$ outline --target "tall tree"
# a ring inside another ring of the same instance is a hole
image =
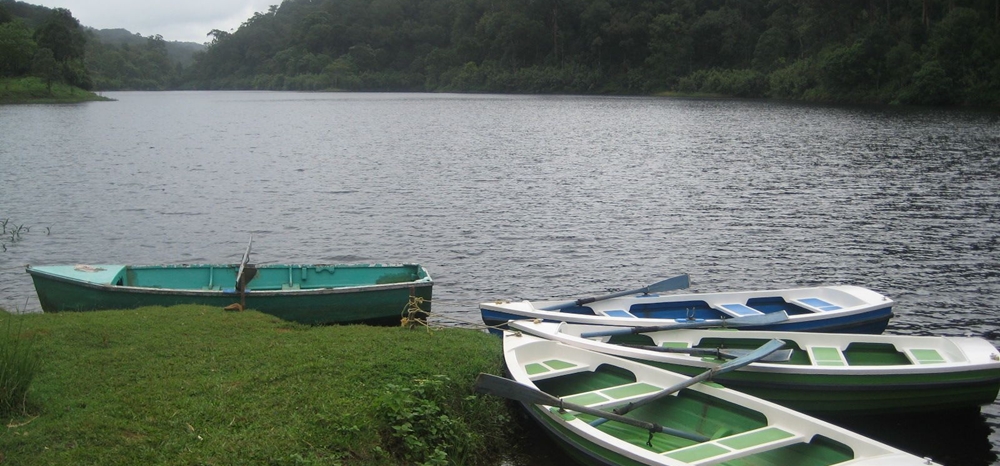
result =
[[[62,8],[57,8],[50,14],[48,18],[35,32],[34,38],[39,47],[51,50],[56,61],[61,62],[84,58],[86,38],[78,20],[74,18],[69,10]]]
[[[31,36],[31,32],[21,21],[11,21],[0,24],[0,76],[20,76],[25,74],[30,70],[33,57],[37,47]]]

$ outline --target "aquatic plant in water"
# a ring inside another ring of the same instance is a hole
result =
[[[10,224],[10,218],[5,218],[0,221],[0,244],[0,252],[7,252],[7,245],[16,243],[22,240],[22,235],[26,234],[30,232],[30,227],[23,224]],[[45,227],[46,235],[51,234],[51,227]]]

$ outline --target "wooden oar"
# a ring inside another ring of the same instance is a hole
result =
[[[251,232],[248,245],[242,258],[240,264],[236,278],[235,288],[240,292],[240,305],[241,309],[245,308],[245,291],[246,283],[241,283],[244,279],[244,272],[249,260],[252,242],[252,234]]]
[[[627,417],[598,409],[567,402],[546,393],[512,380],[488,374],[481,373],[477,378],[474,388],[477,392],[501,397],[529,404],[546,405],[566,409],[641,428],[654,432],[659,432],[699,442],[704,442],[711,439],[699,434],[682,431],[657,424]]]
[[[687,288],[690,282],[688,274],[683,274],[638,289],[623,291],[601,296],[578,299],[574,301],[568,301],[539,308],[542,310],[561,310],[569,307],[578,306],[595,302],[633,294],[646,294]]]
[[[249,240],[248,245],[242,258],[240,264],[236,278],[236,283],[235,287],[238,289],[242,288],[241,280],[243,280],[244,270],[249,261],[249,259],[252,243],[252,233]]]
[[[736,359],[750,354],[752,350],[744,349],[706,348],[682,348],[644,345],[622,344],[622,346],[650,351],[670,353],[682,353],[697,356],[713,356],[719,359]],[[782,349],[772,353],[764,358],[759,360],[759,362],[785,362],[790,360],[793,351],[790,349]]]
[[[772,340],[753,351],[747,355],[727,362],[677,384],[613,410],[614,414],[623,415],[639,407],[660,399],[690,386],[710,379],[716,375],[736,370],[759,360],[782,348],[786,344],[782,341],[777,339]],[[599,420],[595,420],[590,424],[596,426],[605,421]]]
[[[784,311],[763,314],[735,317],[727,319],[717,319],[698,321],[687,321],[655,326],[625,327],[608,330],[588,332],[584,332],[579,335],[583,338],[656,332],[657,331],[691,328],[734,327],[740,327],[768,325],[788,320],[788,314]]]

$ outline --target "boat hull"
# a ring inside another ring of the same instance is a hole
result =
[[[748,394],[814,415],[856,415],[930,412],[974,408],[993,403],[1000,391],[1000,352],[989,342],[981,338],[886,335],[853,335],[756,331],[696,330],[673,330],[634,335],[619,335],[585,338],[580,336],[619,331],[616,327],[513,321],[508,324],[513,329],[573,346],[625,358],[689,376],[698,375],[720,363],[714,356],[689,354],[677,351],[697,349],[704,351],[747,351],[760,346],[773,338],[783,339],[788,349],[787,359],[758,362],[740,370],[714,375],[713,381]],[[671,351],[654,351],[648,348],[675,349]]]
[[[390,266],[378,264],[314,266],[287,265],[264,266],[257,269],[257,277],[249,283],[246,293],[216,285],[220,283],[235,283],[236,265],[194,265],[164,266],[163,270],[199,275],[204,289],[183,289],[175,286],[190,286],[189,279],[157,282],[150,278],[141,278],[142,267],[126,267],[109,279],[86,280],[43,267],[28,267],[43,311],[50,312],[132,309],[150,306],[199,305],[222,307],[241,302],[243,308],[257,310],[286,320],[307,324],[346,324],[399,325],[404,311],[411,298],[418,298],[423,314],[429,313],[433,282],[420,266],[406,265],[404,270],[415,279],[381,284],[375,279],[369,284],[349,283],[339,286],[317,283],[311,288],[303,287],[300,276],[304,267],[314,271],[321,267],[343,274],[353,270],[365,269],[366,275],[383,276],[400,272],[404,266]],[[294,285],[279,283],[291,274]],[[94,266],[93,268],[114,271],[116,266]],[[280,273],[282,277],[279,281],[271,277]]]
[[[972,408],[990,404],[996,399],[1000,385],[1000,370],[990,369],[957,374],[937,374],[854,376],[819,375],[813,376],[736,371],[716,376],[714,381],[727,387],[813,415],[859,415],[933,412]],[[647,362],[652,365],[693,377],[701,372],[690,366]]]

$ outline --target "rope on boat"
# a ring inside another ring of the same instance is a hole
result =
[[[410,295],[407,303],[401,313],[401,327],[407,327],[411,330],[418,325],[422,325],[430,330],[430,326],[426,323],[429,312],[423,310],[421,306],[426,300],[421,297]]]

